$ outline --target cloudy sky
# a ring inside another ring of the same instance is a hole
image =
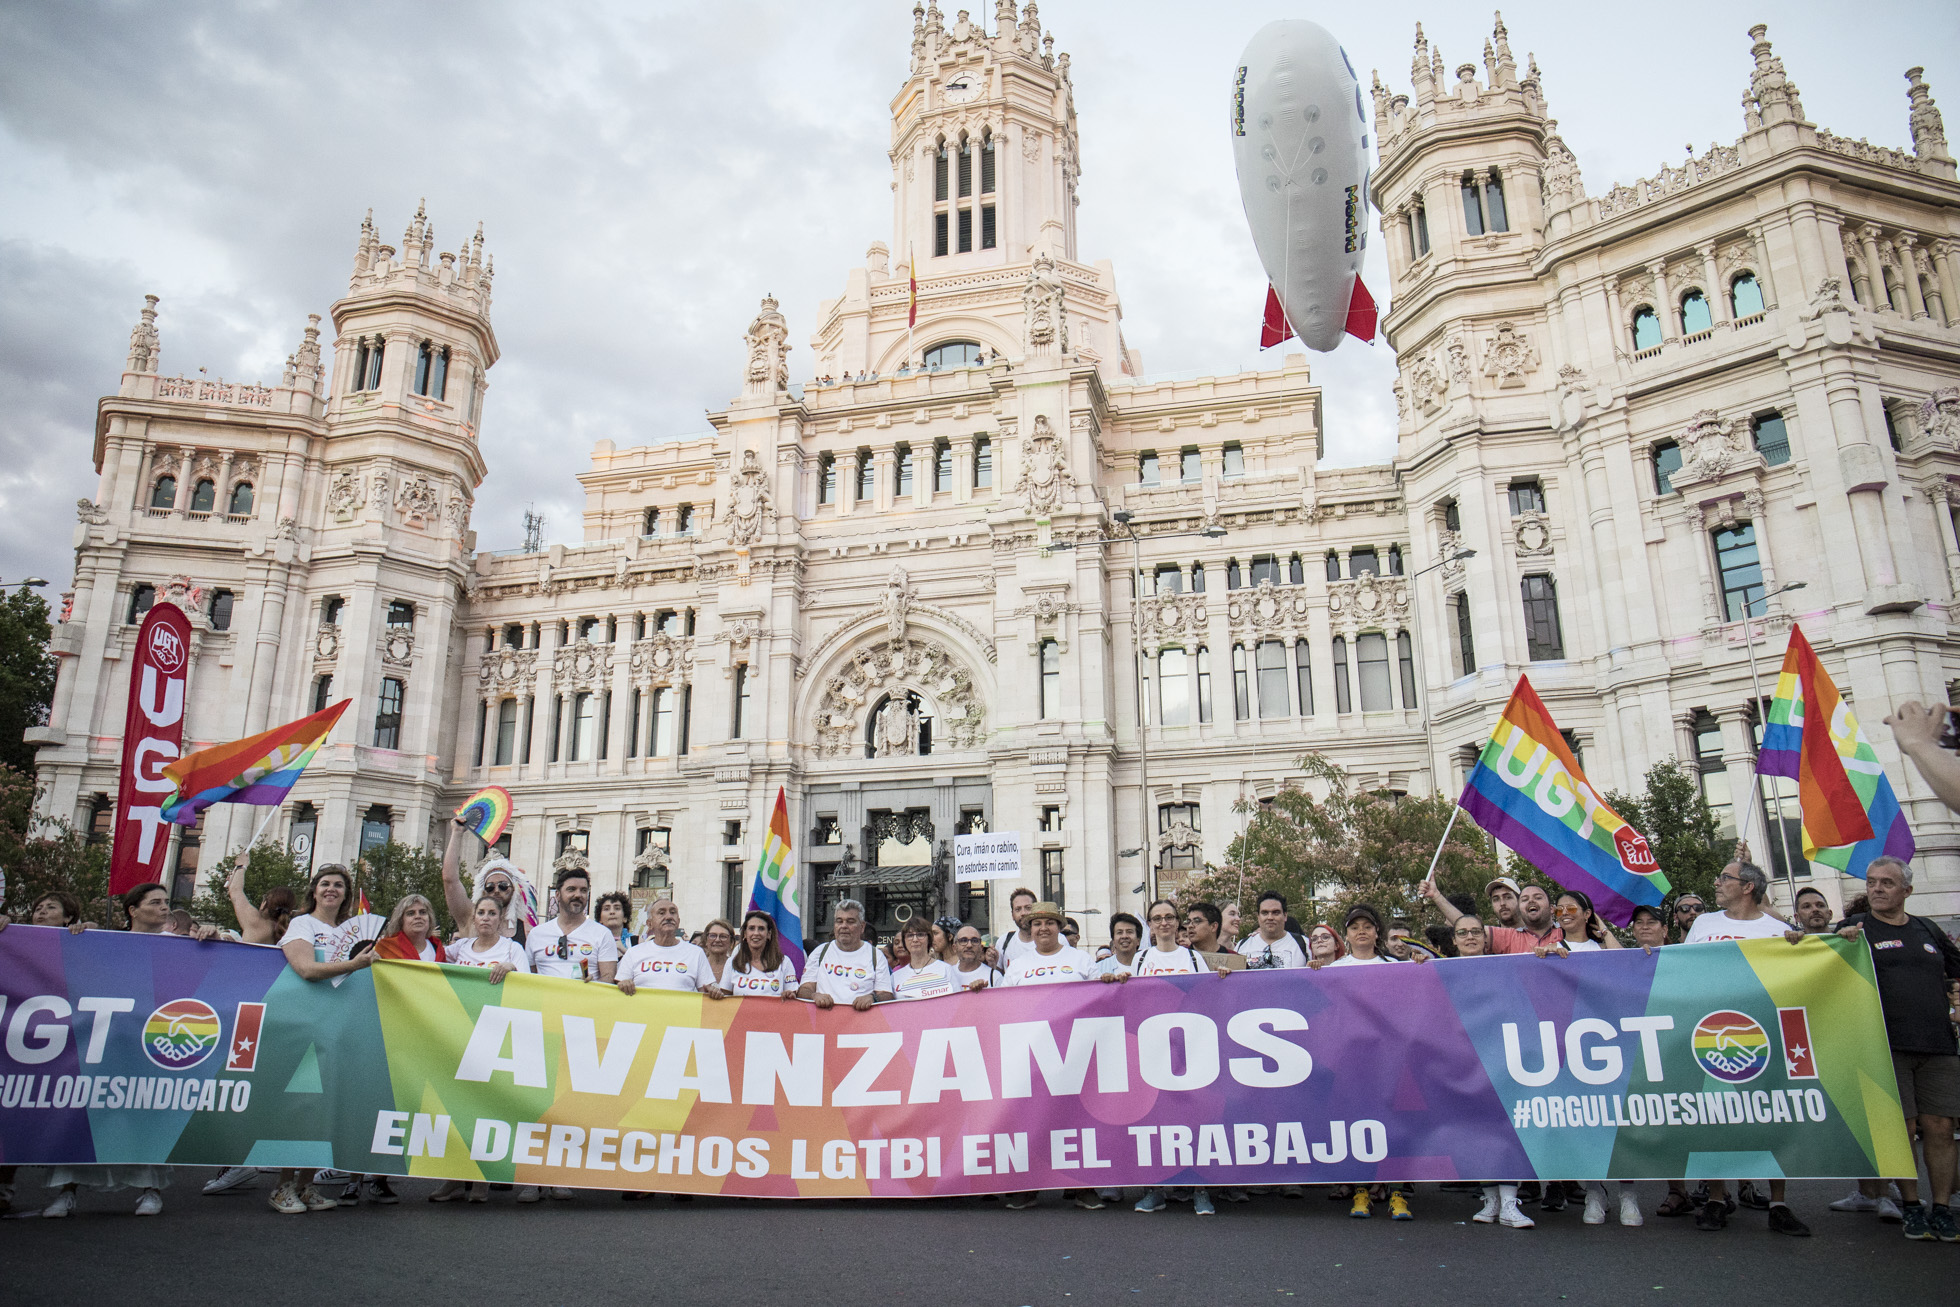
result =
[[[742,332],[765,291],[782,300],[802,376],[816,310],[874,239],[890,240],[888,103],[907,72],[911,2],[658,4],[75,3],[0,8],[0,580],[35,572],[66,588],[75,499],[96,493],[90,454],[96,397],[114,390],[143,294],[162,296],[163,371],[274,383],[306,320],[343,293],[363,211],[393,244],[423,196],[442,248],[453,248],[481,221],[498,269],[493,317],[501,346],[482,425],[489,474],[474,519],[482,548],[514,548],[527,502],[548,516],[547,539],[579,538],[578,473],[597,439],[628,445],[697,431],[738,390]],[[1414,24],[1420,19],[1450,68],[1479,59],[1490,13],[1460,5],[1383,3],[1343,18],[1331,7],[1273,3],[1050,0],[1041,18],[1072,59],[1083,148],[1079,255],[1115,261],[1129,339],[1153,375],[1260,366],[1255,334],[1264,287],[1239,208],[1224,120],[1231,72],[1249,35],[1271,18],[1308,16],[1333,26],[1358,66],[1406,90]],[[1740,134],[1751,22],[1764,19],[1813,120],[1841,134],[1909,148],[1902,70],[1924,63],[1935,94],[1960,114],[1960,6],[1866,0],[1850,22],[1841,4],[1650,3],[1598,20],[1569,4],[1507,5],[1513,52],[1536,52],[1548,98],[1593,195]],[[1325,391],[1330,464],[1378,461],[1392,453],[1391,353],[1352,342],[1313,363]],[[1387,278],[1377,257],[1367,275],[1384,304]]]

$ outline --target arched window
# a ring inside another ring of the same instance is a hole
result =
[[[209,479],[201,479],[195,483],[190,505],[190,511],[200,513],[209,513],[215,507],[216,495],[215,483]]]
[[[898,694],[886,695],[877,701],[867,719],[865,729],[865,758],[877,757],[877,731],[883,712],[896,700],[914,715],[917,725],[916,755],[929,756],[932,748],[932,718],[928,707],[920,695],[912,691],[903,691]]]
[[[218,589],[212,594],[208,609],[209,621],[211,629],[218,632],[227,631],[231,624],[234,602],[234,593],[227,589]]]
[[[352,364],[349,370],[349,392],[354,393],[363,390],[368,369],[369,346],[366,338],[362,337],[357,341],[353,355]]]
[[[996,188],[996,143],[989,128],[983,135],[980,150],[980,192],[984,195],[993,193]]]
[[[1494,168],[1489,171],[1484,188],[1485,204],[1489,230],[1493,232],[1508,231],[1508,215],[1500,172]]]
[[[957,171],[958,195],[961,199],[969,197],[973,194],[973,148],[971,140],[963,133],[960,138],[958,148]]]
[[[1731,306],[1734,317],[1739,319],[1763,313],[1765,309],[1765,303],[1760,286],[1752,272],[1742,272],[1732,279],[1730,286]]]
[[[1417,688],[1412,635],[1405,630],[1397,635],[1396,644],[1403,707],[1410,710],[1417,708]]]
[[[251,482],[239,482],[232,490],[228,503],[227,514],[233,516],[248,516],[253,512],[254,490]]]
[[[1288,673],[1285,644],[1277,640],[1263,640],[1258,643],[1255,649],[1258,712],[1261,719],[1277,719],[1291,715],[1289,700]]]
[[[391,677],[383,679],[377,705],[373,743],[374,747],[392,750],[399,749],[405,685],[401,679]]]
[[[1642,352],[1659,346],[1662,342],[1662,330],[1659,318],[1651,306],[1643,305],[1635,309],[1632,320],[1632,338],[1635,351]]]
[[[1711,309],[1701,290],[1693,288],[1681,297],[1680,308],[1684,335],[1692,336],[1701,332],[1711,330],[1713,325]]]
[[[1153,593],[1162,595],[1183,593],[1183,580],[1181,571],[1176,564],[1161,564],[1155,570],[1153,576]]]
[[[1191,571],[1191,593],[1204,593],[1206,588],[1205,569],[1203,562],[1193,564]]]
[[[934,160],[934,201],[939,202],[947,201],[950,197],[950,157],[945,140],[941,138],[936,145]]]
[[[317,712],[325,710],[331,702],[333,678],[331,674],[321,674],[315,678],[312,711]]]
[[[963,340],[945,342],[929,349],[923,354],[923,367],[929,371],[944,368],[976,366],[980,364],[983,351],[979,342]]]
[[[177,486],[176,477],[169,475],[159,477],[154,486],[150,498],[150,507],[154,509],[174,509]]]
[[[1167,647],[1158,652],[1159,721],[1166,726],[1181,726],[1190,724],[1190,695],[1189,660],[1186,651],[1181,648]]]
[[[499,702],[493,759],[493,765],[508,766],[514,762],[517,740],[518,701],[514,698],[504,698]]]

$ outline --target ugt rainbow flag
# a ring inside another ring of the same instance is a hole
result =
[[[797,883],[785,789],[780,786],[747,908],[765,912],[776,921],[782,952],[793,961],[800,975],[805,960]]]
[[[1564,887],[1587,893],[1600,915],[1624,928],[1636,906],[1660,904],[1671,887],[1642,835],[1601,801],[1526,677],[1521,676],[1458,802],[1483,828]]]
[[[349,703],[350,698],[294,722],[240,740],[192,752],[160,769],[176,788],[162,806],[163,819],[181,825],[194,825],[201,810],[217,802],[271,805],[281,803]]]
[[[1911,860],[1916,844],[1888,778],[1854,716],[1799,628],[1794,625],[1766,723],[1757,766],[1761,774],[1788,777],[1798,781],[1804,857],[1863,879],[1868,862],[1882,854]]]

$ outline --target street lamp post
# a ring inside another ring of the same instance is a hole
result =
[[[1753,648],[1753,617],[1745,612],[1744,641],[1752,685],[1758,728],[1766,734],[1766,720],[1761,686]],[[1780,785],[1774,796],[1777,841],[1782,847],[1786,881],[1794,902],[1795,891],[1794,871],[1785,834],[1782,797]],[[1752,750],[1752,797],[1760,803],[1767,819],[1769,802],[1762,789],[1763,778],[1759,768],[1761,740],[1758,736]],[[1764,594],[1764,619],[1768,617],[1768,601],[1781,594],[1805,588],[1808,582],[1797,579]],[[1747,822],[1743,822],[1739,838],[1746,841]]]
[[[1147,705],[1144,693],[1141,642],[1141,573],[1140,540],[1133,526],[1134,514],[1131,510],[1117,510],[1110,515],[1123,530],[1123,535],[1076,542],[1056,542],[1045,547],[1050,550],[1067,550],[1089,545],[1105,545],[1113,539],[1128,539],[1132,546],[1132,651],[1137,694],[1137,746],[1139,777],[1139,846],[1133,851],[1143,857],[1145,865],[1145,884],[1153,901],[1157,896],[1157,869],[1151,846],[1149,785],[1148,780]],[[1193,536],[1216,540],[1228,534],[1223,526],[1214,522],[1195,532],[1165,533],[1155,538],[1163,539]]]
[[[29,577],[19,581],[0,581],[0,589],[8,589],[16,587],[38,588],[47,586],[49,583],[46,579],[38,577]]]

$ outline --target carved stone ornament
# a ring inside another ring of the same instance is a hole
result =
[[[887,641],[896,647],[904,641],[909,611],[917,596],[916,589],[910,584],[903,566],[895,566],[891,569],[886,586],[879,600],[879,607],[884,617]]]
[[[1152,644],[1196,638],[1202,634],[1208,619],[1204,595],[1195,593],[1152,595],[1143,600],[1140,610],[1144,637]]]
[[[470,514],[470,500],[459,495],[451,498],[443,507],[443,517],[453,532],[460,534],[467,528]]]
[[[1504,322],[1496,327],[1494,336],[1485,338],[1482,350],[1482,374],[1496,379],[1499,388],[1522,387],[1525,383],[1525,374],[1536,369],[1539,359],[1537,351],[1527,336],[1512,323]]]
[[[166,581],[158,598],[162,601],[173,603],[195,618],[202,610],[202,602],[206,591],[189,576],[180,574],[171,577]]]
[[[1363,627],[1377,625],[1405,627],[1409,616],[1409,596],[1406,578],[1394,576],[1385,577],[1366,572],[1353,580],[1330,583],[1328,589],[1330,618],[1350,633]]]
[[[559,856],[551,864],[554,872],[561,872],[569,870],[590,871],[590,862],[586,854],[574,849],[570,849]]]
[[[538,654],[536,650],[503,649],[487,655],[479,665],[479,677],[482,690],[494,698],[527,693],[535,684],[535,671]]]
[[[1276,633],[1292,630],[1304,631],[1312,607],[1303,588],[1291,586],[1281,589],[1267,578],[1250,589],[1236,592],[1228,603],[1228,616],[1235,629],[1258,634]]]
[[[1408,375],[1408,385],[1409,395],[1416,408],[1426,415],[1433,415],[1443,407],[1447,385],[1445,376],[1432,360],[1426,357],[1420,357],[1411,365]]]
[[[392,629],[386,634],[382,643],[382,657],[384,664],[396,667],[407,667],[412,661],[414,650],[414,637],[412,631],[400,629]]]
[[[1183,851],[1197,851],[1202,849],[1202,836],[1183,818],[1176,818],[1157,836],[1156,847],[1160,854],[1170,850]]]
[[[905,694],[893,694],[876,713],[872,730],[873,751],[876,757],[915,756],[918,752],[920,725],[919,714],[909,708]]]
[[[1695,413],[1679,438],[1683,464],[1670,480],[1675,484],[1718,478],[1729,471],[1743,466],[1755,456],[1746,424],[1722,418],[1712,409],[1704,409]]]
[[[752,322],[745,336],[749,352],[746,379],[750,392],[765,393],[787,389],[788,379],[786,356],[790,349],[786,323],[773,296],[764,296],[758,316]]]
[[[730,541],[737,546],[751,545],[762,533],[771,502],[766,486],[766,474],[760,466],[754,450],[744,450],[741,469],[732,477],[730,495]]]
[[[659,631],[632,644],[629,653],[629,670],[634,682],[644,688],[665,684],[678,684],[691,679],[694,665],[693,639],[686,637],[675,637]]]
[[[352,472],[342,472],[330,484],[326,498],[326,509],[341,521],[347,521],[357,513],[362,501],[362,490],[360,478]]]
[[[552,666],[554,683],[561,686],[569,685],[573,690],[590,690],[602,687],[607,660],[604,646],[595,646],[586,637],[580,637],[570,645],[557,651],[554,655]]]
[[[108,520],[108,515],[93,500],[80,498],[77,502],[78,521],[87,525],[104,525]]]
[[[653,871],[665,873],[671,871],[671,855],[669,851],[650,842],[648,847],[640,852],[633,860],[632,867],[635,873]]]
[[[1036,415],[1023,459],[1023,467],[1013,492],[1023,496],[1029,510],[1037,514],[1045,514],[1060,506],[1066,495],[1077,484],[1066,467],[1064,451],[1046,415]]]
[[[1514,544],[1516,556],[1520,558],[1530,558],[1552,554],[1552,542],[1548,519],[1545,514],[1536,510],[1525,510],[1514,519]]]
[[[1934,391],[1919,407],[1919,416],[1922,440],[1933,448],[1951,451],[1960,450],[1960,388],[1944,387]]]
[[[1462,577],[1465,571],[1465,560],[1455,556],[1464,548],[1461,532],[1445,530],[1439,534],[1439,555],[1444,560],[1439,567],[1439,573],[1446,584]]]
[[[895,643],[874,643],[861,648],[825,686],[816,713],[815,726],[820,756],[834,758],[850,757],[861,746],[871,706],[887,693],[902,702],[906,691],[915,691],[936,707],[935,738],[956,749],[978,748],[985,740],[985,713],[970,671],[940,645],[927,641],[905,640]]]
[[[1470,374],[1469,351],[1464,339],[1460,335],[1451,337],[1447,344],[1448,363],[1451,380],[1458,385],[1468,386]]]
[[[340,631],[338,625],[324,624],[317,631],[314,644],[315,659],[322,662],[331,662],[337,658],[340,644]]]
[[[1062,355],[1068,352],[1068,341],[1064,287],[1052,258],[1044,252],[1035,258],[1024,292],[1024,343],[1029,357]]]
[[[370,476],[369,506],[378,513],[387,507],[389,500],[389,479],[386,473],[378,471]]]
[[[437,517],[439,509],[439,499],[436,489],[428,477],[419,475],[403,479],[395,498],[395,508],[408,525],[425,526]]]

